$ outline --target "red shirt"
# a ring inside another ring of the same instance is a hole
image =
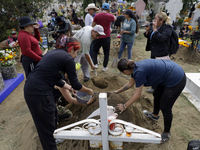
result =
[[[40,34],[38,29],[34,29],[35,36],[32,34],[30,34],[26,31],[20,30],[19,33],[18,38],[18,42],[22,52],[22,56],[23,55],[27,56],[31,58],[37,62],[39,62],[41,59],[42,52],[39,46],[38,42],[40,39]]]
[[[110,27],[111,22],[115,20],[115,19],[114,15],[110,14],[106,12],[101,12],[97,14],[96,14],[93,21],[94,22],[98,25],[101,25],[104,29],[104,33],[107,34],[100,37],[101,38],[105,38],[110,37],[111,32]]]

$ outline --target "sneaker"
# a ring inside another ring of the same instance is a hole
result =
[[[102,71],[104,71],[104,72],[108,70],[108,68],[107,67],[103,67]]]
[[[67,121],[71,119],[72,119],[73,115],[73,113],[68,109],[60,105],[57,106],[58,116],[58,121]]]
[[[144,115],[149,118],[155,121],[158,121],[160,116],[155,117],[154,115],[153,117],[153,113],[146,110],[143,110]]]
[[[55,139],[56,144],[59,144],[65,141],[65,139]]]
[[[162,143],[163,143],[169,140],[170,136],[170,132],[168,136],[164,131],[161,135],[161,139],[162,137],[161,142]]]
[[[152,88],[148,89],[147,88],[146,92],[151,93],[155,92],[154,91],[154,89]]]
[[[95,69],[98,69],[98,65],[96,64],[94,65]]]

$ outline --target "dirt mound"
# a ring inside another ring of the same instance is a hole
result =
[[[108,101],[108,105],[116,107],[115,106],[118,104],[127,102],[133,94],[133,89],[127,91],[122,93],[123,94],[115,94],[112,89],[117,89],[123,86],[127,81],[128,80],[123,77],[117,76],[114,76],[110,77],[100,77],[94,78],[86,83],[88,87],[94,89],[96,101],[92,104],[88,106],[79,106],[71,104],[67,105],[66,107],[70,109],[74,114],[73,119],[69,121],[61,123],[60,127],[79,121],[85,119],[94,111],[99,108],[99,101],[98,96],[100,92],[103,92],[103,90],[107,92]],[[141,97],[135,103],[121,114],[118,112],[118,119],[120,119],[128,122],[132,122],[132,123],[151,130],[157,132],[161,133],[162,130],[160,126],[153,121],[150,120],[146,118],[145,117],[142,112],[143,109],[148,109],[148,108],[153,106],[152,103],[149,98]],[[91,149],[89,146],[89,142],[87,141],[80,141],[68,140],[58,146],[59,149],[77,149],[86,150]],[[135,148],[133,149],[139,149],[147,144],[129,143],[124,143],[124,149],[132,149],[133,145]],[[155,145],[151,145],[151,149],[154,149]],[[94,117],[95,119],[99,119],[99,117]]]
[[[182,61],[186,63],[199,63],[200,61],[200,53],[196,51],[195,53],[195,51],[191,51],[190,48],[184,47],[183,46],[179,48],[178,52],[174,55],[173,54],[170,58],[172,59],[170,60],[177,61]]]

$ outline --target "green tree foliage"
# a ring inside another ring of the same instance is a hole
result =
[[[8,30],[10,30],[13,28],[15,28],[18,32],[19,30],[19,19],[23,16],[28,16],[32,17],[33,14],[39,15],[43,16],[42,11],[43,10],[50,4],[51,0],[1,0],[0,5],[0,42],[6,39],[7,39],[8,34]]]

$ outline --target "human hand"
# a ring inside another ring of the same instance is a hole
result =
[[[93,95],[94,93],[92,89],[88,89],[88,91],[86,93],[89,95]]]
[[[54,88],[55,89],[59,89],[59,87],[55,85]]]
[[[154,20],[152,24],[153,24],[153,30],[157,30],[157,21],[155,22]]]
[[[113,92],[116,94],[118,94],[118,92],[116,91]]]
[[[146,26],[146,31],[149,31],[150,29],[150,25],[148,26]]]
[[[93,65],[91,65],[91,67],[94,71],[95,70],[95,66]]]
[[[73,95],[76,95],[77,93],[77,91],[73,89],[71,91]]]
[[[88,105],[93,103],[95,100],[95,98],[93,96],[86,104]]]
[[[124,30],[122,29],[119,34],[123,34],[124,32]]]
[[[115,108],[117,111],[120,111],[120,115],[125,109],[124,106],[124,104],[120,104],[122,103],[118,104],[117,105]]]
[[[39,29],[39,25],[40,27],[39,23],[35,22],[38,24],[33,25],[34,30],[35,29]]]

